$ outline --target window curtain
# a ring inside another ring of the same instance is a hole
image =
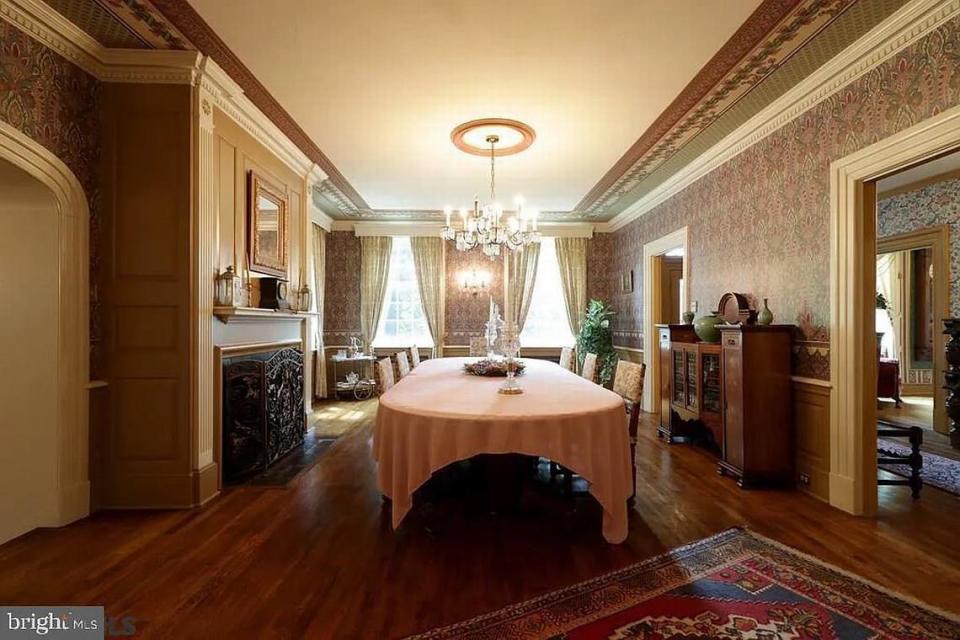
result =
[[[392,241],[392,237],[364,236],[360,238],[361,248],[361,267],[360,271],[361,289],[360,293],[361,335],[365,352],[372,353],[372,344],[375,338],[387,288]]]
[[[314,343],[315,347],[314,376],[314,396],[320,398],[327,398],[326,365],[323,340],[324,318],[323,314],[324,308],[326,248],[326,230],[316,224],[312,224],[313,263],[311,288],[314,293],[312,311],[316,312]]]
[[[432,353],[434,357],[442,357],[444,318],[444,301],[443,297],[445,272],[444,267],[444,241],[438,237],[412,237],[410,241],[422,306],[434,345]]]
[[[556,238],[556,252],[559,266],[568,321],[572,332],[576,337],[580,333],[582,318],[587,305],[586,295],[587,289],[587,238]]]
[[[887,357],[902,361],[901,355],[901,337],[899,329],[902,322],[902,305],[900,292],[901,252],[880,254],[877,258],[877,292],[883,294],[888,304],[887,311],[877,310],[876,325],[876,331],[884,333],[881,342],[881,352]]]
[[[509,320],[516,323],[518,330],[522,331],[528,314],[533,293],[540,249],[540,244],[531,244],[519,251],[510,253],[508,257],[508,292],[510,303]]]

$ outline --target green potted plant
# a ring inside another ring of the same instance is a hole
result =
[[[608,385],[613,378],[619,357],[613,347],[610,320],[616,314],[610,307],[600,300],[591,299],[581,322],[581,330],[576,339],[576,346],[578,362],[578,370],[582,370],[584,359],[587,353],[593,353],[597,355],[598,361],[598,381],[603,385]]]

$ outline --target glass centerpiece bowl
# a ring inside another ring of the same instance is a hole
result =
[[[499,393],[509,395],[523,394],[523,390],[516,379],[515,359],[519,352],[520,347],[518,326],[513,322],[506,322],[503,326],[501,337],[501,341],[503,353],[507,360],[507,375],[505,380],[498,390]]]

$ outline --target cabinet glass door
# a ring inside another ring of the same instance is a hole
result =
[[[702,369],[702,382],[703,386],[702,399],[702,408],[704,411],[716,414],[721,414],[722,410],[722,392],[720,372],[720,355],[709,353],[703,355],[701,359]]]
[[[685,390],[684,355],[683,351],[678,349],[673,352],[673,369],[672,373],[673,377],[672,402],[683,407],[684,402]]]
[[[698,403],[698,370],[697,355],[696,351],[689,351],[685,353],[687,370],[686,373],[687,380],[686,395],[686,407],[692,410],[696,410]]]

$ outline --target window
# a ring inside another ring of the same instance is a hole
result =
[[[572,346],[574,342],[567,317],[559,266],[556,253],[554,238],[542,238],[536,276],[529,310],[521,336],[521,345],[528,347],[547,347]]]
[[[425,347],[432,347],[433,343],[423,311],[409,237],[394,237],[392,245],[387,288],[378,328],[374,342],[374,347],[407,347],[414,344]]]

